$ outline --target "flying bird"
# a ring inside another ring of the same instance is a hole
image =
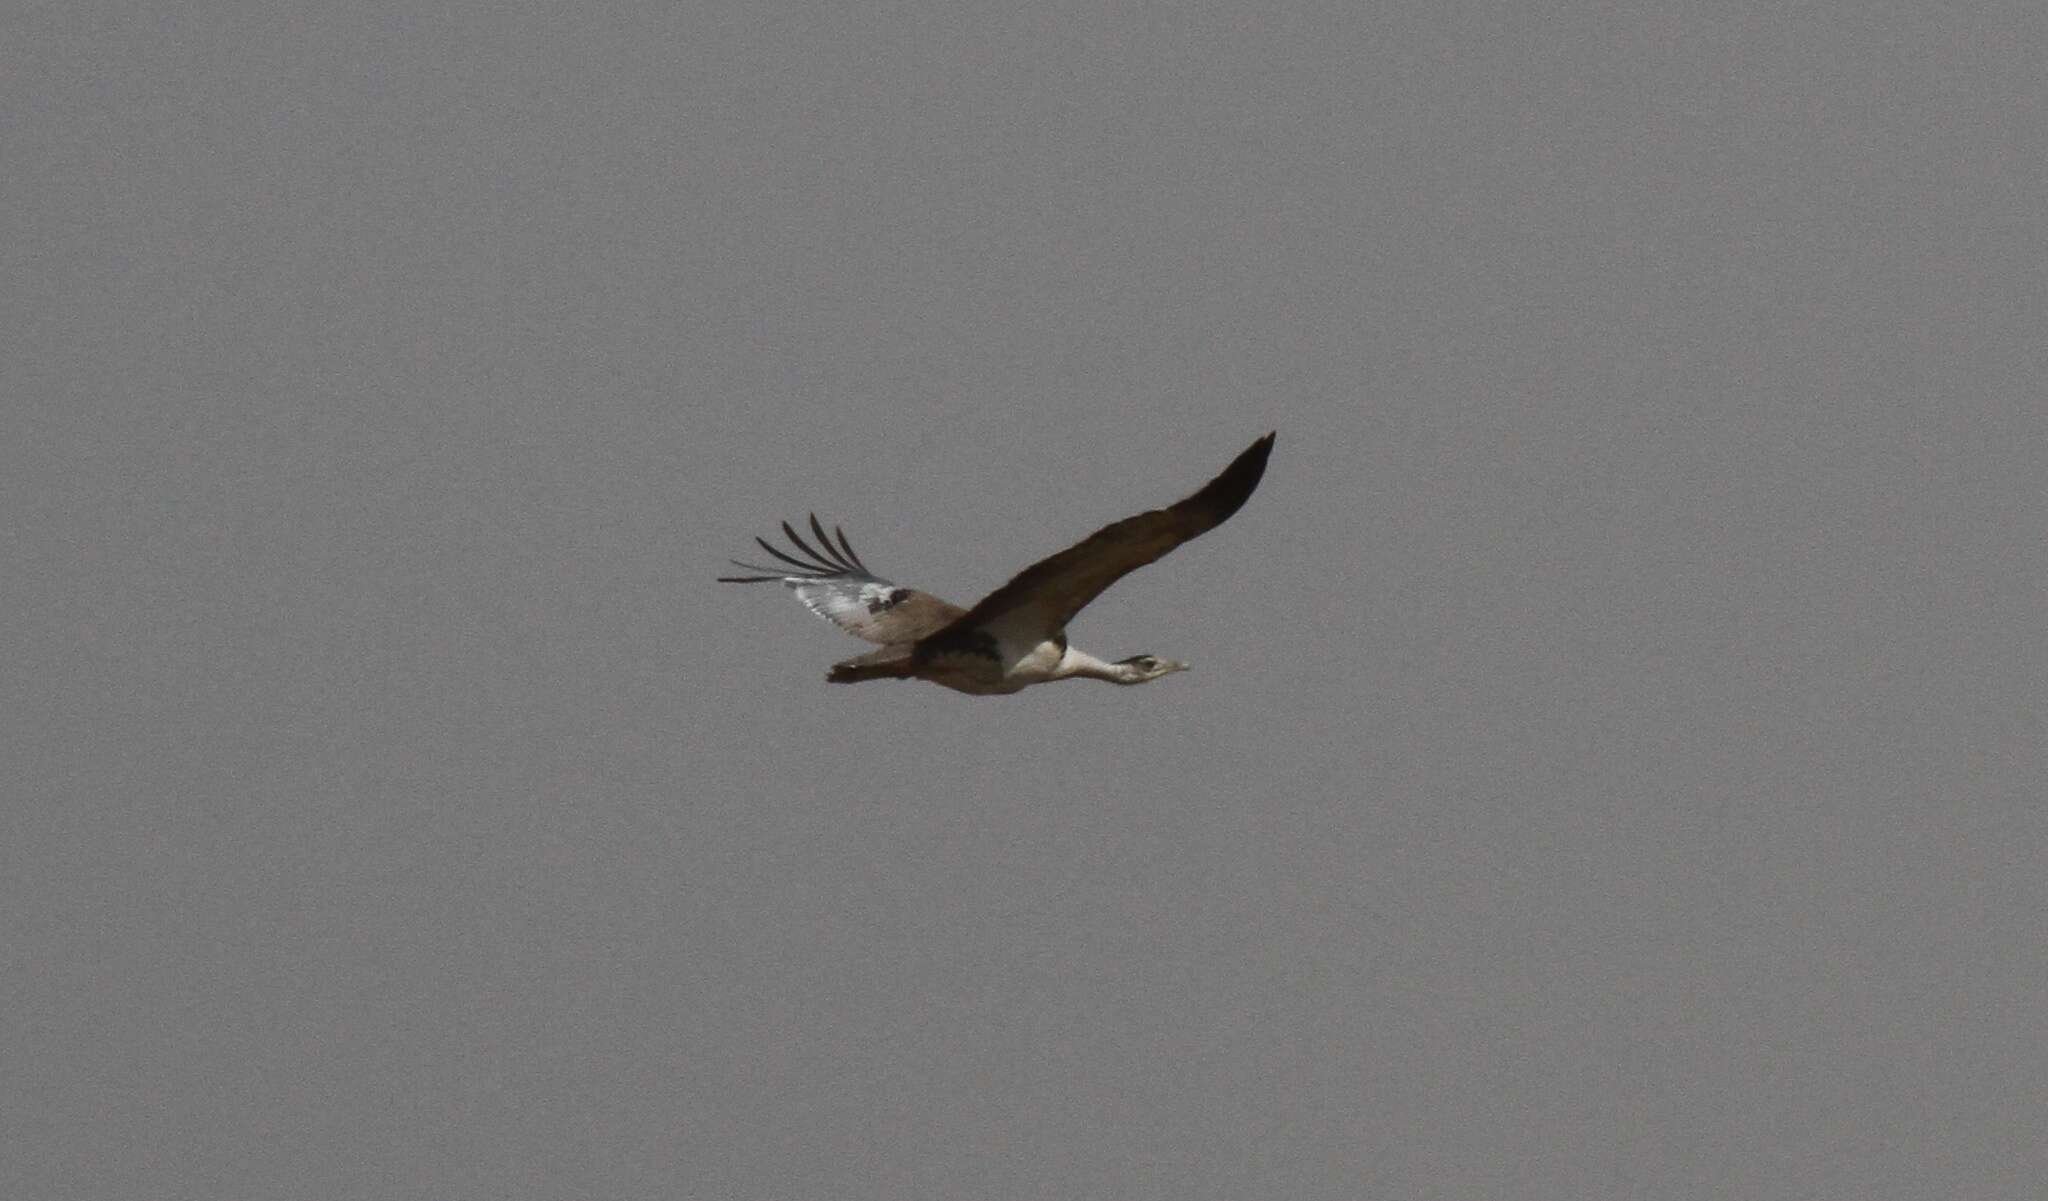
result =
[[[718,577],[730,583],[780,582],[813,612],[881,648],[834,664],[826,678],[837,684],[882,679],[922,679],[973,695],[1005,694],[1057,679],[1087,678],[1129,685],[1148,682],[1187,668],[1187,664],[1146,654],[1108,662],[1070,646],[1065,627],[1079,611],[1120,578],[1223,523],[1243,505],[1262,479],[1276,435],[1268,432],[1201,489],[1167,508],[1148,511],[1105,526],[1078,544],[1033,564],[967,610],[922,591],[903,587],[870,571],[837,525],[829,535],[814,512],[809,519],[814,548],[786,520],[781,527],[795,554],[756,537],[757,544],[784,567],[731,562],[754,575]]]

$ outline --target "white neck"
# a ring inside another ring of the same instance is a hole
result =
[[[1078,678],[1097,679],[1120,683],[1135,682],[1135,670],[1131,665],[1104,661],[1077,649],[1070,645],[1052,674],[1053,679]]]

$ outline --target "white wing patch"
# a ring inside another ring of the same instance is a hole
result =
[[[810,611],[845,628],[863,625],[874,615],[885,611],[908,597],[908,591],[883,580],[848,578],[821,581],[786,577],[783,582]]]
[[[784,567],[763,566],[734,560],[734,565],[757,574],[720,577],[721,582],[746,583],[781,582],[811,611],[854,636],[885,645],[912,643],[958,619],[965,611],[920,590],[901,587],[869,570],[853,551],[842,530],[835,526],[829,536],[814,513],[809,522],[818,546],[812,547],[786,521],[782,527],[796,553],[786,552],[757,537],[756,542]]]

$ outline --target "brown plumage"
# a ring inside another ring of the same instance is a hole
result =
[[[1156,561],[1183,543],[1217,527],[1240,509],[1261,479],[1276,436],[1270,433],[1255,442],[1202,489],[1168,508],[1151,510],[1107,525],[1077,544],[1029,566],[962,615],[949,628],[968,629],[1025,623],[1025,628],[1048,638],[1060,632],[1072,617],[1125,574]]]
[[[729,583],[782,582],[809,608],[857,636],[883,645],[883,649],[836,664],[827,680],[845,683],[884,678],[922,678],[973,694],[1006,693],[1052,679],[1082,677],[1140,684],[1186,667],[1143,655],[1109,664],[1068,646],[1065,624],[1116,580],[1223,523],[1245,503],[1262,478],[1276,436],[1270,433],[1254,443],[1203,488],[1178,503],[1109,524],[1076,545],[1031,565],[967,611],[922,591],[900,587],[868,570],[837,526],[830,537],[814,513],[809,519],[816,550],[786,521],[781,528],[802,559],[757,539],[763,550],[795,571],[734,562],[755,575],[719,577]]]

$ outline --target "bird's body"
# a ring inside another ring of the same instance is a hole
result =
[[[1143,683],[1186,668],[1185,664],[1142,655],[1109,663],[1070,646],[1064,629],[1073,615],[1118,579],[1222,523],[1244,503],[1261,479],[1275,437],[1269,432],[1201,490],[1177,504],[1113,523],[1076,545],[1034,564],[967,611],[922,591],[899,586],[869,571],[836,526],[837,546],[814,514],[809,523],[820,549],[814,549],[785,521],[782,529],[802,559],[757,539],[763,550],[795,571],[734,562],[756,575],[720,578],[727,583],[781,582],[810,609],[858,637],[881,644],[880,649],[836,664],[826,678],[839,684],[891,678],[922,679],[974,696],[1005,694],[1057,679],[1086,678],[1125,684]]]
[[[995,644],[993,655],[979,652],[931,652],[921,658],[914,652],[911,658],[919,677],[962,692],[977,695],[1008,694],[1034,684],[1062,678],[1062,667],[1073,668],[1085,657],[1073,651],[1063,636],[1056,639]]]

